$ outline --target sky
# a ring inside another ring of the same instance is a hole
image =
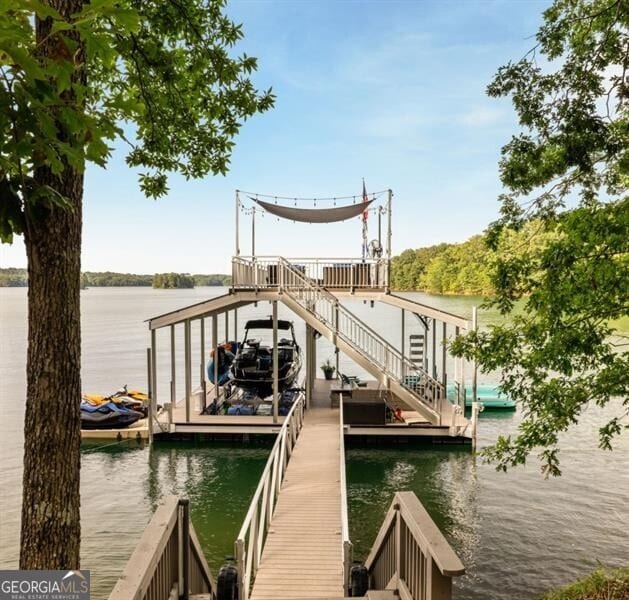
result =
[[[460,242],[484,230],[498,215],[500,149],[519,128],[509,99],[488,99],[485,90],[499,66],[522,57],[532,46],[548,0],[403,0],[232,0],[227,9],[229,16],[243,25],[245,37],[235,50],[258,57],[259,67],[253,79],[259,90],[272,86],[277,98],[274,109],[245,121],[236,141],[229,174],[190,181],[172,175],[169,195],[157,201],[146,199],[139,190],[136,172],[125,167],[123,146],[116,147],[106,169],[91,165],[86,173],[82,265],[84,271],[228,273],[235,245],[235,189],[288,197],[360,196],[364,177],[367,192],[393,189],[392,253],[442,242]],[[336,225],[298,224],[268,216],[256,219],[256,254],[292,257],[361,257],[362,231],[359,218]],[[0,267],[26,267],[25,247],[19,238],[12,246],[0,245]],[[251,254],[250,216],[241,215],[241,253]],[[377,221],[371,215],[369,239],[376,237]]]

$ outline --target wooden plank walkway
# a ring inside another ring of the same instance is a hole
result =
[[[251,600],[276,600],[280,598],[343,598],[340,468],[339,439],[339,410],[330,408],[329,385],[317,380],[310,409],[306,413],[303,427],[289,463],[253,587]]]

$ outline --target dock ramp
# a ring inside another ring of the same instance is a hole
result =
[[[281,598],[342,598],[346,596],[346,578],[351,560],[351,546],[348,533],[343,439],[339,409],[331,409],[328,395],[323,390],[313,396],[297,441],[289,456],[290,460],[286,466],[280,458],[270,457],[258,489],[236,543],[237,562],[241,576],[241,600],[273,600]],[[280,433],[279,438],[288,437],[291,426],[287,422],[285,434]],[[288,455],[279,442],[278,449],[281,455]]]

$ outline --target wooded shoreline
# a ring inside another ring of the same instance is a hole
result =
[[[81,281],[82,287],[135,287],[140,286],[162,288],[169,288],[203,286],[228,286],[231,282],[231,276],[224,274],[192,274],[162,273],[153,275],[143,274],[120,273],[108,271],[104,272],[88,272],[82,272]],[[0,268],[0,287],[28,287],[28,282],[27,270],[19,268]]]

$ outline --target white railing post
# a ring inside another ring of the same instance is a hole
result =
[[[235,541],[236,563],[238,574],[238,580],[239,600],[248,600],[249,592],[245,566],[245,558],[244,539],[239,539]]]

